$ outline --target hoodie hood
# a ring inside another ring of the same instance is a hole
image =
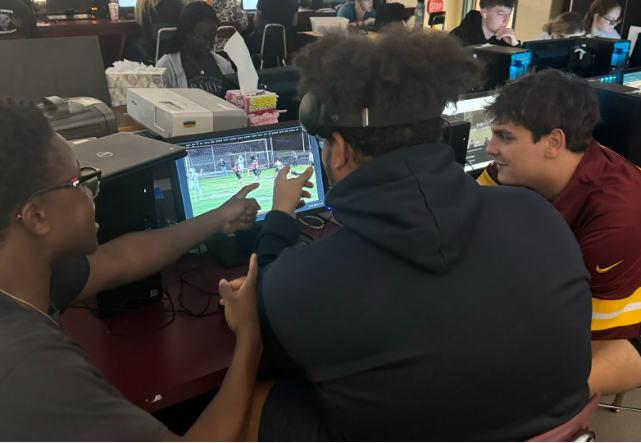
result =
[[[479,209],[479,185],[455,163],[453,150],[445,144],[430,144],[401,149],[378,158],[360,168],[339,182],[328,194],[326,199],[328,206],[332,207],[335,218],[345,227],[359,236],[410,263],[435,273],[444,273],[450,268],[464,250],[477,222],[476,214]]]

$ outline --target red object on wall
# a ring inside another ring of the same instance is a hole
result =
[[[437,12],[442,12],[444,8],[444,0],[429,0],[427,8],[427,13],[430,14]]]

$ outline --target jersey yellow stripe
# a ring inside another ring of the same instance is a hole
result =
[[[638,324],[641,323],[641,288],[639,288],[629,297],[619,300],[603,300],[592,298],[593,306],[592,325],[591,330],[597,331]]]
[[[480,185],[485,186],[497,186],[497,184],[490,176],[487,171],[488,170],[484,170],[482,174],[478,177],[477,181]]]

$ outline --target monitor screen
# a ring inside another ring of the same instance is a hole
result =
[[[131,9],[135,8],[136,4],[136,0],[119,0],[119,7],[122,8],[131,8]]]
[[[491,155],[487,154],[485,150],[492,136],[491,125],[491,120],[486,113],[485,108],[494,101],[496,96],[492,94],[474,95],[464,96],[454,105],[450,105],[445,109],[444,114],[469,122],[471,126],[466,157],[466,162],[465,171],[470,172],[475,170],[482,169],[492,163],[493,159]]]
[[[636,71],[638,72],[631,72],[623,73],[623,85],[636,88],[641,89],[641,71]]]
[[[212,138],[208,136],[190,141],[175,143],[187,148],[188,156],[176,162],[186,220],[219,207],[236,193],[242,186],[258,182],[261,186],[251,193],[250,197],[256,198],[261,207],[257,220],[261,221],[272,208],[273,188],[274,180],[284,166],[291,165],[290,178],[297,176],[311,165],[316,169],[311,179],[315,187],[309,192],[313,195],[298,212],[323,208],[325,191],[322,178],[319,148],[316,139],[303,132],[298,121],[276,127],[254,128],[232,131],[232,135],[225,135]]]
[[[248,10],[256,10],[257,8],[257,6],[258,0],[242,0],[243,9]]]
[[[611,67],[614,69],[625,69],[626,65],[628,61],[630,50],[630,41],[619,41],[614,44],[614,49],[612,55]]]

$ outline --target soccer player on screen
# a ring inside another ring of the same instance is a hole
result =
[[[259,168],[258,160],[253,156],[252,155],[253,159],[251,167],[251,168],[254,175],[254,183],[259,182],[259,180],[261,172]]]
[[[237,177],[239,181],[238,180],[238,185],[239,187],[243,186],[242,177],[242,168],[240,168],[238,163],[236,163],[233,168],[233,170]]]

